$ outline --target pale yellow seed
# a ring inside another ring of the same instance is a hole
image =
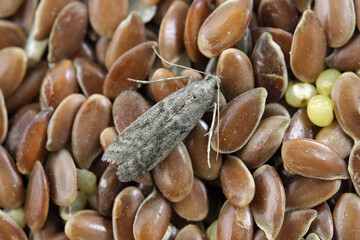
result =
[[[300,82],[290,83],[286,91],[285,95],[285,99],[287,103],[291,106],[299,108],[302,107],[306,106],[308,102],[311,98],[317,94],[317,93],[315,88],[313,84]]]
[[[332,102],[330,98],[324,95],[317,95],[313,97],[312,97],[309,102],[307,108],[307,113],[310,120],[316,125],[321,127],[325,127],[330,125],[333,120],[334,116],[333,111],[333,106]]]
[[[341,74],[341,72],[336,69],[331,68],[321,72],[316,81],[316,87],[318,94],[324,95],[330,97],[331,97],[331,94],[332,88],[336,80]]]
[[[17,223],[20,227],[24,229],[26,225],[26,222],[25,211],[23,207],[19,207],[19,208],[12,209],[8,209],[4,210],[5,213]]]

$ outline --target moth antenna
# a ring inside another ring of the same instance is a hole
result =
[[[213,117],[209,132],[209,136],[207,150],[207,161],[209,168],[211,168],[210,159],[211,140],[213,134],[215,121],[213,120],[215,120],[217,111],[216,112],[217,107],[217,103],[215,101],[214,106]]]
[[[148,84],[162,82],[162,83],[167,82],[174,80],[182,79],[187,78],[191,80],[194,78],[191,76],[176,76],[178,77],[173,77],[160,79],[156,80],[148,81],[144,80],[140,80],[129,78],[127,78],[127,80],[135,82],[144,84]]]
[[[218,132],[217,137],[217,142],[216,161],[218,160],[219,150],[218,152],[219,146],[219,122],[220,116],[219,118],[220,114],[220,84],[217,84],[218,86],[217,103],[217,110],[216,108],[217,114],[217,128]]]

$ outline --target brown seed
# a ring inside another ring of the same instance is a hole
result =
[[[167,60],[171,62],[176,62],[184,51],[184,36],[185,22],[188,10],[188,5],[182,1],[174,1],[170,6],[163,18],[160,25],[159,34],[159,47],[160,55]],[[164,63],[163,62],[164,66],[170,67],[169,65]]]
[[[34,27],[34,36],[35,40],[40,41],[45,39],[49,37],[51,30],[56,18],[59,13],[68,3],[76,1],[79,2],[79,0],[65,0],[61,1],[51,0],[43,0],[45,1],[40,1],[40,2],[36,10],[33,29]]]
[[[316,210],[310,209],[306,209],[304,210],[300,210],[287,212],[285,215],[284,221],[280,232],[276,239],[278,240],[299,239],[303,236],[305,235],[309,228],[311,223],[315,218],[317,214]]]
[[[24,50],[18,47],[8,47],[0,50],[0,62],[2,63],[0,67],[0,87],[3,93],[5,98],[11,95],[20,85],[24,77],[26,72],[28,59]]]
[[[42,84],[40,92],[40,102],[42,109],[46,107],[52,107],[55,109],[64,98],[73,93],[78,93],[79,89],[78,83],[76,77],[76,70],[71,60],[63,60],[54,64],[47,72]]]
[[[189,221],[200,221],[204,219],[207,215],[209,211],[209,199],[207,194],[207,190],[205,184],[198,178],[194,177],[193,185],[190,192],[182,201],[172,204],[173,208],[178,215],[185,219]]]
[[[275,239],[278,235],[280,231],[281,227],[283,223],[285,212],[285,194],[284,187],[278,174],[274,168],[268,165],[263,165],[256,170],[253,174],[255,182],[255,187],[256,187],[254,200],[250,203],[251,210],[255,221],[261,230],[262,229],[264,231],[268,239]]]
[[[202,54],[210,58],[219,56],[223,50],[233,46],[241,39],[246,30],[250,22],[253,5],[253,0],[230,0],[219,6],[205,21],[199,30],[198,41],[198,46]]]
[[[247,56],[251,56],[252,49],[253,47],[251,33],[250,27],[248,27],[245,32],[243,36],[240,40],[235,46],[235,48],[239,49],[241,51],[247,55]]]
[[[27,240],[28,238],[25,233],[23,229],[9,216],[1,210],[0,211],[0,226],[1,224],[0,233],[0,238],[3,239],[12,239],[23,240]]]
[[[175,238],[175,240],[192,240],[190,239],[197,240],[205,240],[205,233],[196,225],[192,224],[188,224],[180,230],[177,234]]]
[[[255,192],[255,186],[254,179],[250,172],[246,166],[241,160],[241,159],[234,156],[229,155],[224,162],[221,169],[220,174],[220,180],[222,189],[228,201],[229,201],[234,205],[238,207],[246,207],[253,200]]]
[[[68,240],[70,239],[66,236],[65,232],[61,232],[53,235],[49,238],[47,239],[50,240]]]
[[[105,58],[108,46],[109,45],[111,40],[107,38],[103,37],[101,37],[97,40],[96,45],[96,47],[95,48],[97,61],[98,61],[100,65],[105,67]]]
[[[259,228],[258,229],[255,233],[253,239],[254,240],[268,240],[268,239],[265,234],[264,231]]]
[[[26,37],[23,31],[18,25],[11,21],[5,20],[0,20],[0,49],[13,46],[18,47],[24,47],[26,39]]]
[[[17,11],[21,6],[23,4],[24,0],[17,0],[11,1],[1,0],[0,3],[0,18],[6,18],[12,15],[17,12]]]
[[[349,156],[351,149],[353,145],[353,140],[347,135],[344,132],[340,126],[336,119],[330,124],[330,125],[321,129],[317,134],[315,140],[316,140],[327,145],[333,149],[338,153],[340,157],[344,159],[348,156]]]
[[[154,62],[155,58],[155,53],[153,47],[157,46],[156,42],[151,41],[149,42],[145,42],[129,50],[116,60],[109,71],[106,77],[103,87],[103,92],[105,96],[112,100],[124,90],[136,90],[142,85],[132,81],[127,80],[127,78],[132,78],[141,80],[145,78],[148,74]]]
[[[298,16],[296,7],[292,0],[261,0],[258,10],[258,18],[260,26],[265,26],[279,28],[289,32],[293,32],[296,26],[298,20]]]
[[[109,165],[104,172],[101,177],[99,181],[97,193],[97,204],[99,213],[105,216],[111,216],[113,207],[113,204],[116,197],[121,190],[126,187],[125,183],[120,182],[116,174],[117,169],[114,165],[110,164]]]
[[[303,12],[308,9],[311,9],[311,7],[313,0],[294,0],[294,3],[299,11],[302,12]]]
[[[71,133],[75,117],[82,104],[85,102],[86,98],[81,94],[71,94],[61,101],[58,107],[53,114],[50,120],[47,130],[47,139],[46,146],[47,150],[52,151],[56,151],[61,149],[65,147],[68,142],[70,141]]]
[[[93,62],[95,61],[95,50],[92,45],[88,42],[86,41],[82,41],[80,44],[80,46],[76,52],[71,56],[70,57],[71,60],[75,60],[77,58],[83,58]]]
[[[111,220],[104,217],[95,211],[91,210],[82,210],[74,215],[66,222],[65,227],[65,235],[71,239],[91,239],[106,240],[110,240],[114,239]]]
[[[88,19],[88,14],[87,7],[84,3],[78,2],[74,2],[66,5],[59,13],[55,21],[50,34],[49,41],[49,52],[47,58],[48,62],[57,62],[62,59],[68,58],[78,50],[86,34]]]
[[[5,100],[2,92],[0,88],[0,143],[1,145],[4,141],[7,135],[8,131],[8,114],[7,109],[5,104]]]
[[[220,56],[217,65],[216,70],[216,74],[222,77],[221,88],[222,92],[227,100],[230,101],[234,98],[243,93],[254,88],[254,80],[253,69],[250,60],[243,52],[239,50],[234,48],[230,48],[223,51]]]
[[[31,27],[33,23],[35,12],[38,5],[39,0],[28,0],[24,2],[20,8],[13,17],[13,21],[23,29],[26,34],[28,34],[30,31]]]
[[[158,25],[160,25],[163,18],[167,11],[170,6],[175,0],[161,0],[157,5],[156,13],[154,17],[154,22]],[[180,0],[182,1],[186,3],[188,2],[185,0]]]
[[[316,217],[311,224],[310,229],[309,227],[309,232],[314,232],[322,239],[327,239],[329,240],[333,238],[334,229],[333,226],[333,221],[331,211],[327,203],[325,202],[321,204],[313,209],[317,211],[317,215]]]
[[[360,78],[356,74],[349,72],[342,74],[335,82],[331,94],[333,102],[335,115],[337,120],[344,132],[350,136],[355,140],[360,140],[360,115],[358,112],[360,105]]]
[[[129,125],[150,108],[150,106],[146,99],[140,94],[134,91],[129,90],[125,90],[117,96],[113,104],[112,110],[114,121],[115,126],[118,132],[119,133],[126,129]]]
[[[358,30],[360,30],[360,2],[358,1],[354,1],[355,8],[356,14],[356,21]]]
[[[146,40],[145,26],[140,16],[136,12],[132,12],[125,20],[120,23],[115,32],[110,42],[106,52],[105,59],[106,68],[110,69],[113,63],[123,54],[127,51],[136,46],[142,43]]]
[[[40,89],[41,84],[48,69],[47,62],[43,62],[35,67],[28,70],[22,83],[11,95],[7,97],[6,102],[6,107],[9,114],[14,112],[26,104],[31,102],[34,98],[38,96]]]
[[[100,141],[103,151],[106,151],[107,147],[111,144],[112,141],[114,141],[118,134],[118,133],[115,127],[106,127],[101,133],[100,137]]]
[[[353,0],[316,0],[315,2],[314,11],[321,23],[325,30],[328,47],[337,48],[342,46],[349,41],[353,34],[355,29],[356,21],[354,2]],[[339,5],[342,8],[338,8]]]
[[[62,221],[61,222],[60,217],[52,211],[49,211],[48,218],[47,218],[45,223],[41,229],[36,231],[30,231],[30,235],[29,239],[33,239],[46,240],[51,236],[63,230],[64,229]]]
[[[161,0],[141,0],[142,3],[146,6],[150,6],[158,4],[160,1]]]
[[[252,57],[251,56],[254,72],[255,84],[260,87],[264,87],[268,93],[267,101],[277,101],[282,98],[285,93],[287,87],[288,79],[287,70],[284,55],[281,50],[280,46],[275,42],[274,42],[270,33],[265,32],[259,37],[253,50]]]
[[[144,197],[140,190],[135,187],[132,186],[125,188],[119,193],[115,199],[113,208],[112,213],[112,217],[114,236],[115,239],[133,239],[133,225],[135,218],[136,213],[138,208],[144,199]]]
[[[311,233],[307,235],[306,240],[320,240],[319,236],[315,233]]]
[[[159,190],[169,201],[174,202],[178,202],[184,199],[189,193],[192,187],[193,183],[193,171],[190,157],[184,144],[181,143],[175,147],[166,158],[155,167],[152,172],[153,174],[154,180]]]
[[[124,0],[119,0],[121,1],[115,0],[89,0],[89,14],[90,22],[93,28],[99,35],[107,38],[111,38],[117,27],[121,21],[125,19],[128,12],[128,1]]]
[[[52,201],[59,206],[67,206],[71,204],[75,200],[78,190],[77,177],[77,173],[75,164],[71,155],[65,148],[61,150],[56,152],[50,153],[46,162],[45,168],[49,182],[50,186],[50,196]]]
[[[214,150],[223,153],[230,153],[238,150],[244,146],[254,132],[259,123],[264,110],[267,93],[264,88],[255,88],[240,95],[229,102],[220,112],[220,121],[215,123],[214,134],[211,140],[211,145]]]
[[[306,107],[305,107],[298,109],[292,117],[289,126],[286,130],[284,135],[283,142],[294,139],[303,138],[314,138],[315,136],[315,126],[311,121],[308,116]]]
[[[351,150],[351,153],[349,159],[348,166],[348,170],[354,187],[357,193],[360,194],[360,150],[360,142],[357,141]]]
[[[170,203],[159,193],[154,189],[153,193],[148,196],[142,203],[138,209],[136,214],[133,229],[134,238],[140,240],[145,239],[161,240],[165,233],[167,229],[170,222],[171,208]]]
[[[334,230],[334,239],[356,239],[360,238],[360,230],[358,226],[358,220],[360,217],[360,200],[359,196],[353,193],[344,193],[337,202],[333,211]]]
[[[17,169],[15,164],[12,158],[6,150],[6,149],[0,146],[0,206],[3,208],[7,208],[11,209],[16,208],[21,206],[24,201],[24,186],[23,181],[20,174]]]
[[[34,231],[41,229],[47,219],[49,206],[49,184],[44,170],[42,165],[40,161],[36,161],[30,175],[28,184],[27,188],[25,204],[25,212],[26,222],[30,229]]]
[[[285,188],[286,196],[286,209],[288,210],[303,209],[312,208],[326,201],[334,195],[339,189],[341,184],[341,180],[324,180],[320,179],[308,178],[300,176],[296,176]]]
[[[192,163],[193,169],[195,176],[205,180],[215,180],[219,175],[222,164],[222,154],[217,154],[214,150],[210,149],[210,167],[207,161],[207,155],[208,157],[207,148],[209,137],[205,134],[208,132],[209,128],[207,124],[204,121],[200,120],[189,134],[185,139],[184,142],[186,146],[190,156]]]
[[[160,101],[169,95],[180,89],[185,86],[181,79],[177,79],[179,80],[175,80],[168,82],[162,83],[164,82],[155,83],[151,84],[152,93],[156,102]],[[168,78],[176,77],[176,75],[172,73],[172,72],[168,70],[163,68],[158,68],[153,74],[151,80],[153,81],[161,79]]]
[[[27,174],[31,172],[33,168],[36,161],[38,160],[43,163],[47,154],[47,151],[45,146],[47,137],[46,131],[49,123],[52,112],[52,109],[45,109],[34,116],[34,117],[25,130],[20,141],[16,155],[17,166],[19,170],[22,174]]]
[[[107,98],[102,95],[94,94],[87,99],[81,106],[76,115],[73,126],[72,131],[72,136],[71,141],[74,158],[77,164],[81,168],[88,169],[93,161],[102,151],[99,139],[102,131],[111,124],[111,102]]]
[[[359,52],[360,46],[360,34],[356,32],[348,42],[343,46],[334,50],[326,59],[325,61],[327,66],[332,67],[330,68],[335,68],[341,71],[357,71],[360,67],[360,57],[359,59],[360,50]]]
[[[202,24],[211,12],[211,8],[209,2],[206,0],[194,0],[190,6],[186,18],[184,34],[184,43],[186,51],[190,58],[194,62],[198,62],[204,58],[199,49],[197,41],[198,37],[198,33]]]
[[[296,77],[301,81],[311,83],[315,82],[316,79],[321,72],[322,71],[326,54],[326,38],[325,31],[317,17],[314,12],[310,10],[306,10],[303,14],[302,18],[296,28],[294,33],[293,38],[291,49],[290,60],[291,69]]]
[[[216,239],[222,240],[223,239],[236,239],[251,240],[253,235],[253,221],[251,212],[249,206],[243,207],[244,208],[237,207],[233,205],[228,201],[226,201],[223,206],[219,215],[218,225],[217,228]]]
[[[286,141],[282,146],[281,153],[284,166],[289,173],[303,175],[301,176],[326,180],[343,179],[347,179],[349,176],[346,167],[345,161],[331,148],[315,140],[303,138],[301,139],[297,139]]]
[[[290,119],[290,115],[287,109],[282,105],[278,103],[274,102],[275,103],[269,103],[265,105],[265,109],[262,118],[263,119],[274,116],[284,116]]]
[[[259,125],[250,139],[245,146],[236,153],[237,156],[242,159],[244,163],[249,169],[253,169],[259,167],[270,159],[275,153],[280,146],[285,132],[288,126],[290,121],[288,117],[280,116],[272,116],[274,117],[269,117],[261,121]]]

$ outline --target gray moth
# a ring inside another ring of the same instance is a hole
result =
[[[207,75],[204,80],[192,82],[183,88],[175,92],[156,104],[131,124],[122,132],[118,136],[108,147],[102,157],[102,160],[117,165],[117,174],[121,182],[127,182],[138,178],[150,171],[160,162],[167,157],[174,147],[184,140],[184,139],[194,127],[206,111],[213,107],[214,97],[221,82],[221,77],[214,75]]]

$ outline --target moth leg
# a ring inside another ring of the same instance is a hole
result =
[[[211,140],[214,130],[215,120],[217,112],[216,110],[218,105],[215,101],[214,103],[214,106],[213,117],[212,121],[208,135],[209,135],[207,150],[207,161],[209,168],[211,168],[210,159]]]

